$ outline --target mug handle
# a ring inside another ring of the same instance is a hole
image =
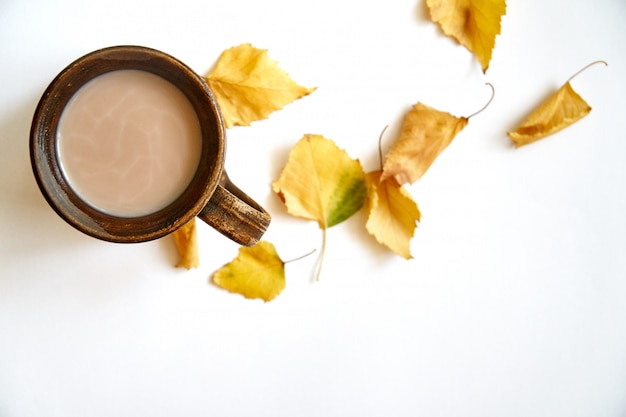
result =
[[[199,218],[227,237],[241,245],[248,246],[254,246],[261,238],[269,226],[271,219],[270,214],[251,198],[231,182],[227,174],[223,171],[221,180],[207,204],[198,215]]]

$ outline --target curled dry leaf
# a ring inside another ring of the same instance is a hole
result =
[[[266,241],[260,241],[257,245],[250,247],[241,247],[237,256],[234,260],[225,265],[213,274],[212,281],[218,286],[231,292],[240,294],[247,298],[254,299],[261,299],[267,302],[273,299],[282,292],[286,285],[284,263],[278,255],[273,244]]]
[[[381,181],[393,177],[401,185],[413,183],[423,176],[435,160],[452,141],[456,136],[468,123],[469,119],[484,111],[489,106],[495,95],[495,90],[492,84],[486,83],[491,89],[492,94],[489,100],[481,109],[466,117],[457,117],[433,108],[418,102],[405,115],[399,137],[388,152],[385,159]]]
[[[426,0],[432,21],[437,23],[445,34],[453,38],[475,55],[482,67],[483,72],[487,71],[495,44],[496,36],[501,32],[501,18],[506,12],[506,0]]]
[[[381,180],[386,180],[392,177],[401,185],[417,181],[428,169],[445,148],[451,143],[454,138],[468,123],[468,117],[456,117],[446,112],[440,111],[418,102],[405,116],[399,137],[388,152],[385,159]]]
[[[571,79],[590,66],[599,63],[607,64],[603,61],[596,61],[586,66],[575,74],[558,90],[536,108],[518,128],[514,131],[507,133],[517,148],[518,147],[529,144],[553,134],[567,127],[586,116],[591,111],[591,107],[587,103],[580,95],[575,92],[570,83]]]
[[[514,131],[507,133],[517,148],[518,147],[529,144],[559,131],[579,120],[585,116],[591,111],[591,107],[586,103],[584,99],[574,91],[569,82],[567,82],[555,93],[551,96],[531,113],[525,121]]]
[[[172,233],[173,238],[179,254],[179,261],[176,267],[182,267],[189,269],[198,267],[199,263],[199,259],[197,235],[196,229],[195,218],[193,218],[182,227]]]
[[[415,229],[421,215],[417,205],[405,188],[398,183],[393,177],[381,181],[382,170],[367,173],[368,185],[367,216],[366,229],[379,242],[406,259],[412,258],[410,251],[410,242],[414,234]]]
[[[235,125],[248,126],[251,122],[264,119],[271,113],[300,98],[313,92],[316,88],[306,88],[299,85],[291,79],[287,73],[273,60],[268,55],[266,50],[258,49],[249,44],[244,44],[225,50],[220,56],[214,68],[206,77],[209,86],[213,92],[219,104],[226,128],[230,128]]]
[[[324,255],[327,229],[342,222],[350,217],[363,206],[367,193],[366,179],[360,162],[352,158],[332,141],[320,135],[304,135],[291,151],[286,164],[277,180],[273,182],[272,187],[287,207],[287,212],[294,216],[316,221],[323,232],[322,249],[320,253],[320,266]]]

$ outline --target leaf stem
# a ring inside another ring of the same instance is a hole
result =
[[[382,171],[383,163],[383,158],[382,145],[382,141],[384,134],[389,126],[390,125],[386,125],[381,132],[379,136],[378,146],[379,158],[380,168]]]
[[[484,84],[487,85],[491,88],[492,92],[492,94],[490,98],[486,104],[479,110],[467,117],[468,120],[484,111],[490,104],[493,100],[495,95],[495,90],[494,86],[490,83],[488,82]]]
[[[608,67],[608,63],[606,61],[602,60],[598,60],[590,63],[585,66],[572,75],[567,81],[568,82],[569,82],[578,75],[590,67],[594,65],[602,63],[603,64]]]
[[[316,252],[316,249],[314,249],[309,252],[296,258],[285,261],[283,261],[283,264],[288,264],[293,262],[298,261],[311,255],[315,252]]]
[[[320,251],[320,254],[317,261],[316,281],[320,280],[322,265],[323,264],[326,247],[326,237],[327,229],[322,229],[322,243]]]

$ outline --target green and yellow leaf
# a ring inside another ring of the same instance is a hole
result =
[[[317,221],[321,229],[326,229],[342,222],[354,214],[363,206],[367,193],[366,181],[364,172],[359,161],[351,158],[331,140],[327,139],[322,136],[309,134],[304,136],[294,147],[291,151],[287,163],[277,180],[271,186],[285,204],[289,213],[295,216]]]

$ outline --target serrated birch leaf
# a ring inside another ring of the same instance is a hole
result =
[[[346,220],[358,211],[364,204],[367,194],[366,178],[359,161],[352,158],[332,141],[320,135],[305,135],[291,150],[286,164],[277,180],[273,182],[272,187],[286,206],[288,213],[294,216],[316,221],[322,231],[322,242],[316,275],[319,280],[326,244],[326,230]]]
[[[387,153],[383,166],[382,181],[392,177],[401,185],[413,183],[423,176],[435,160],[452,141],[457,134],[468,124],[468,117],[457,117],[445,112],[440,111],[418,102],[405,116],[399,137]]]
[[[568,82],[536,108],[520,126],[514,131],[507,133],[517,148],[518,147],[529,144],[553,134],[569,126],[590,113],[591,108],[582,97],[574,91],[569,82]]]
[[[529,144],[553,134],[567,127],[581,119],[591,112],[591,108],[581,96],[575,92],[570,83],[572,79],[590,67],[599,64],[603,64],[608,67],[608,63],[602,60],[598,60],[590,63],[572,75],[564,85],[537,107],[515,131],[507,133],[517,148],[518,147]]]
[[[430,15],[432,21],[438,24],[444,33],[465,47],[474,54],[481,65],[483,72],[487,71],[491,59],[496,37],[501,32],[501,18],[506,12],[506,0],[426,0]]]
[[[212,280],[217,286],[250,299],[261,299],[267,302],[272,300],[282,292],[286,285],[284,263],[278,255],[273,244],[266,241],[261,241],[252,247],[241,247],[236,258],[221,268],[212,275]]]
[[[359,161],[350,157],[345,151],[341,149],[331,140],[319,135],[305,135],[294,147],[289,154],[288,161],[277,180],[271,186],[285,204],[289,213],[295,216],[316,221],[321,229],[326,229],[342,222],[358,211],[364,203],[367,192],[365,175]]]
[[[248,126],[251,122],[267,118],[271,113],[300,98],[313,92],[316,88],[306,88],[299,85],[272,59],[268,55],[266,50],[256,48],[249,44],[243,44],[223,51],[212,71],[206,76],[207,82],[218,102],[223,118],[225,126],[229,128],[235,125]]]
[[[399,184],[393,177],[381,181],[382,170],[367,173],[368,185],[367,216],[366,229],[377,241],[405,259],[413,258],[410,252],[410,242],[414,234],[415,229],[421,216],[418,206],[404,187]]]

